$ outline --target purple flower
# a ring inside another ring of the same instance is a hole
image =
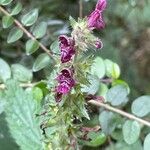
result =
[[[107,5],[107,1],[105,0],[98,0],[97,4],[96,5],[96,9],[97,9],[102,12],[103,11],[105,10]]]
[[[64,35],[61,35],[59,38],[60,43],[59,47],[60,45],[61,55],[61,62],[64,63],[65,63],[71,60],[72,57],[75,53],[75,43],[73,39]]]
[[[101,49],[103,46],[103,44],[101,40],[99,38],[95,43],[96,50],[97,49]]]
[[[58,82],[59,83],[57,87],[56,88],[56,94],[55,98],[56,96],[56,101],[60,101],[59,99],[61,98],[63,94],[65,94],[69,93],[72,88],[75,84],[75,80],[73,78],[73,71],[70,69],[63,69],[59,75],[58,75],[56,79]]]
[[[88,16],[88,27],[93,30],[94,29],[103,29],[105,27],[105,23],[103,19],[102,13],[105,9],[107,4],[106,0],[98,0],[95,10]]]

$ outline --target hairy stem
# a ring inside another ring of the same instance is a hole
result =
[[[150,122],[147,121],[137,117],[133,115],[123,111],[119,109],[113,107],[107,104],[101,102],[99,101],[92,100],[88,101],[88,103],[101,107],[102,107],[108,110],[119,114],[129,119],[134,120],[140,123],[149,127],[150,127]]]
[[[19,29],[20,28],[30,39],[37,41],[41,49],[45,51],[53,60],[54,58],[53,57],[53,53],[49,51],[51,50],[48,49],[40,42],[25,28],[17,19],[13,18],[14,20],[15,25],[16,23],[16,27],[17,25]],[[11,16],[12,15],[1,6],[0,7],[0,11],[7,16]]]

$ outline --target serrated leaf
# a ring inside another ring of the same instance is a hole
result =
[[[42,54],[40,54],[36,59],[33,66],[33,71],[35,72],[40,70],[44,68],[49,65],[50,65],[51,61],[50,57],[46,54],[44,53]]]
[[[106,97],[107,101],[111,103],[111,105],[116,106],[118,106],[126,102],[127,102],[128,97],[127,99],[128,92],[127,88],[123,85],[117,85],[108,90]]]
[[[7,106],[5,110],[6,115],[6,119],[8,123],[10,131],[10,132],[18,145],[20,146],[20,149],[25,150],[42,150],[43,148],[41,138],[42,140],[42,135],[39,127],[40,123],[38,118],[36,118],[35,114],[38,113],[39,113],[37,109],[37,104],[35,100],[33,98],[32,94],[26,92],[21,88],[19,86],[16,82],[11,80],[7,84],[7,89],[5,93],[6,97],[5,97],[7,102]]]
[[[23,66],[19,64],[14,64],[11,66],[12,74],[13,78],[17,80],[17,81],[24,82],[28,82],[32,80],[33,76],[32,71]]]
[[[139,122],[128,120],[124,123],[122,130],[123,130],[123,135],[124,139],[127,144],[131,144],[135,143],[138,139],[140,135],[140,125],[137,123]]]
[[[18,27],[14,27],[10,32],[8,36],[7,41],[8,43],[12,43],[20,39],[23,35],[23,31],[22,30],[17,28]]]
[[[139,117],[143,117],[149,114],[150,112],[150,96],[146,95],[144,96],[142,96],[134,100],[133,104],[132,102],[132,108],[131,106],[132,113]]]
[[[13,0],[0,0],[0,5],[6,5],[10,4]]]
[[[100,78],[104,77],[105,73],[105,65],[103,59],[100,57],[96,57],[94,60],[94,61],[91,67],[91,74],[95,75],[99,78]]]
[[[38,9],[34,9],[32,10],[23,16],[21,20],[22,24],[26,26],[30,26],[34,24],[37,20],[38,16]]]
[[[11,16],[3,16],[2,21],[3,28],[7,28],[11,26],[12,25],[14,20],[13,19]]]
[[[33,30],[33,35],[37,38],[41,38],[46,34],[47,28],[47,23],[45,22],[40,22],[38,25],[37,24]]]
[[[146,137],[144,141],[144,150],[149,150],[150,148],[150,132]]]
[[[26,54],[29,55],[33,53],[37,50],[39,49],[39,43],[35,40],[30,39],[30,41],[29,39],[26,43]]]
[[[11,75],[11,71],[9,65],[8,66],[7,62],[0,58],[0,81],[4,82],[8,79],[10,79]]]
[[[11,15],[15,15],[19,14],[22,9],[22,5],[19,1],[17,4],[13,9],[11,13]]]

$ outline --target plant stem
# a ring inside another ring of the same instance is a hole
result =
[[[17,25],[19,29],[20,28],[27,36],[33,40],[37,41],[41,49],[45,51],[53,60],[54,58],[53,57],[53,53],[49,51],[51,50],[48,49],[40,42],[25,28],[24,27],[17,19],[13,18],[14,20],[15,25],[16,23],[16,27]],[[0,11],[7,16],[11,16],[12,15],[1,6],[0,7]]]
[[[24,83],[20,84],[20,87],[26,88],[27,87],[33,87],[34,86],[39,82],[35,83],[37,82],[33,83]],[[5,84],[0,84],[0,90],[2,90],[6,88]]]
[[[129,119],[134,120],[140,123],[149,127],[150,127],[150,122],[147,121],[137,117],[133,115],[123,111],[119,109],[113,107],[107,104],[101,102],[99,101],[92,100],[88,101],[88,103],[101,107],[102,107],[108,110],[119,114]]]
[[[82,18],[83,16],[83,4],[82,0],[79,0],[79,17]]]

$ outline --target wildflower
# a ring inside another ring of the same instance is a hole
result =
[[[59,38],[60,43],[61,57],[61,62],[64,63],[65,63],[71,60],[72,57],[75,53],[75,43],[73,39],[64,35],[61,35]]]
[[[105,27],[105,23],[103,18],[102,13],[105,9],[107,4],[106,0],[98,0],[95,10],[89,15],[88,20],[88,27],[93,30],[94,29],[103,29]]]
[[[60,97],[61,98],[63,94],[65,94],[69,93],[72,88],[75,84],[75,81],[72,76],[73,76],[73,74],[72,70],[68,69],[63,69],[59,75],[58,75],[56,79],[58,82],[59,83],[57,87],[56,88],[56,101],[60,101]]]

